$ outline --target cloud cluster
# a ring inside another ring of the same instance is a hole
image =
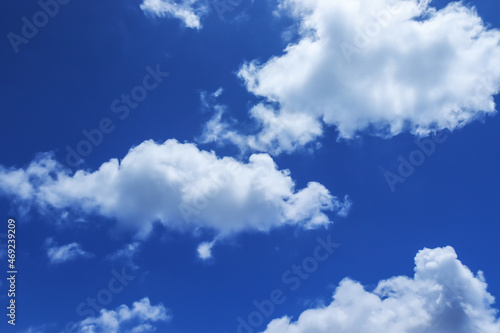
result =
[[[232,131],[230,127],[213,120],[207,131],[218,134],[217,139],[224,139],[259,150],[277,153],[290,151],[314,141],[321,135],[323,124],[336,127],[340,138],[351,138],[363,131],[382,137],[390,137],[406,131],[420,135],[443,129],[457,129],[476,119],[495,112],[494,96],[500,89],[500,31],[488,28],[474,9],[459,2],[452,2],[440,11],[430,5],[430,0],[360,0],[342,1],[320,0],[281,0],[278,12],[292,15],[300,25],[298,42],[287,46],[282,55],[276,56],[263,63],[254,61],[243,64],[239,71],[239,77],[243,79],[249,91],[263,98],[263,102],[250,110],[250,117],[263,126],[257,134],[246,136]]]
[[[500,322],[497,316],[497,311],[492,306],[494,299],[487,291],[487,285],[481,271],[475,277],[472,272],[458,260],[453,247],[426,249],[419,252],[415,259],[415,274],[413,278],[399,276],[380,282],[373,292],[368,291],[360,284],[349,279],[342,281],[335,292],[333,300],[330,305],[308,310],[302,313],[296,322],[291,322],[291,318],[286,317],[274,320],[270,323],[264,333],[359,333],[363,332],[382,333],[500,333]]]
[[[195,0],[184,0],[180,1],[168,0],[144,0],[140,7],[143,11],[160,17],[173,17],[181,20],[188,28],[201,29],[201,18],[208,10],[203,1]]]
[[[99,214],[105,217],[116,219],[120,225],[137,230],[142,237],[147,235],[156,221],[168,227],[183,230],[206,228],[225,235],[246,230],[266,231],[289,223],[309,228],[326,225],[331,222],[326,212],[330,211],[345,215],[350,205],[348,198],[343,203],[335,197],[321,184],[312,182],[300,190],[295,190],[295,184],[287,170],[279,170],[271,157],[266,154],[251,155],[247,164],[229,157],[219,158],[214,153],[200,150],[192,144],[168,140],[162,144],[146,141],[130,150],[122,160],[113,159],[101,165],[98,170],[91,172],[80,170],[72,175],[49,155],[42,155],[25,169],[0,169],[0,192],[17,198],[20,202],[35,205],[41,210],[77,211],[87,214]]]
[[[127,305],[122,305],[115,310],[109,310],[103,309],[98,317],[89,317],[77,323],[73,326],[72,331],[80,333],[139,333],[152,332],[156,330],[152,323],[169,321],[170,317],[168,311],[162,304],[156,305],[151,305],[149,298],[145,298],[134,303],[130,309]]]

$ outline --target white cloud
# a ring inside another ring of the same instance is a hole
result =
[[[373,292],[366,291],[362,285],[349,279],[342,281],[335,292],[332,303],[328,306],[311,309],[302,313],[296,322],[291,322],[291,318],[286,317],[274,320],[270,323],[264,333],[345,333],[411,333],[500,333],[500,322],[497,317],[497,312],[492,306],[494,299],[487,291],[487,285],[480,271],[475,277],[472,272],[458,260],[453,247],[433,249],[425,249],[419,252],[415,259],[415,274],[413,278],[399,276],[380,282]]]
[[[212,258],[212,249],[215,243],[215,241],[211,241],[213,242],[207,242],[201,243],[198,247],[197,251],[198,253],[198,257],[203,260],[207,260]]]
[[[329,224],[328,211],[344,213],[349,204],[348,199],[343,204],[322,185],[311,181],[306,188],[297,191],[288,170],[279,170],[271,157],[266,154],[251,155],[247,164],[229,157],[219,158],[212,152],[202,151],[192,144],[182,144],[172,139],[161,144],[146,141],[134,148],[120,161],[113,159],[101,165],[98,170],[91,172],[81,170],[71,175],[49,155],[43,155],[24,169],[0,169],[0,191],[15,197],[23,203],[29,202],[36,205],[40,211],[79,211],[85,214],[96,213],[106,217],[116,219],[121,226],[137,230],[140,236],[148,235],[154,223],[159,222],[171,228],[191,230],[201,227],[216,231],[222,236],[246,230],[266,231],[287,224],[300,225],[308,229]],[[6,181],[14,174],[18,180],[15,187]]]
[[[301,149],[323,135],[322,123],[312,116],[305,113],[295,113],[277,112],[270,106],[263,104],[258,104],[251,109],[250,113],[250,117],[256,121],[261,127],[259,135],[246,135],[236,130],[232,129],[230,125],[222,119],[225,109],[219,105],[215,106],[215,115],[205,126],[203,136],[201,141],[204,143],[215,142],[231,142],[239,147],[242,151],[246,152],[247,150],[264,151],[274,155],[282,153],[290,153],[296,150]]]
[[[134,243],[127,244],[122,248],[118,250],[107,257],[111,260],[121,259],[123,258],[130,259],[136,254],[137,254],[140,249],[141,246],[139,242],[132,242]]]
[[[115,310],[110,310],[102,309],[98,317],[89,317],[77,323],[72,330],[78,333],[137,333],[152,332],[157,329],[150,323],[165,322],[171,319],[167,309],[162,304],[156,305],[151,305],[148,297],[141,300],[133,303],[131,309],[126,305],[122,305]]]
[[[118,261],[123,261],[131,267],[135,269],[139,268],[134,261],[135,256],[140,252],[142,245],[138,242],[134,242],[126,245],[113,253],[107,256],[107,260]]]
[[[341,138],[351,138],[364,131],[383,137],[390,137],[406,131],[419,135],[442,129],[457,129],[484,115],[495,113],[494,95],[498,93],[500,85],[500,31],[487,28],[474,9],[455,2],[440,10],[433,8],[428,0],[358,0],[342,1],[320,0],[281,0],[278,13],[289,13],[301,24],[300,38],[297,43],[288,45],[282,55],[274,57],[262,64],[255,61],[243,64],[239,72],[249,91],[264,98],[263,104],[251,109],[250,116],[262,125],[262,130],[253,136],[240,135],[216,121],[209,125],[208,132],[217,133],[216,138],[230,140],[253,149],[276,153],[293,150],[317,139],[322,133],[323,124],[336,127]]]
[[[200,29],[201,27],[201,18],[208,10],[204,1],[196,0],[184,0],[180,1],[168,0],[144,0],[140,7],[143,11],[161,17],[173,17],[179,19],[184,22],[187,27],[191,28]]]
[[[58,264],[78,259],[79,258],[89,258],[93,256],[93,255],[83,250],[80,244],[76,243],[66,244],[68,245],[59,246],[51,239],[46,240],[47,250],[47,254],[49,261],[53,264]]]

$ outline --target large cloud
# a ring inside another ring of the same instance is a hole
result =
[[[122,225],[136,229],[144,236],[148,234],[154,222],[160,222],[169,227],[179,229],[207,228],[216,231],[222,236],[249,229],[263,231],[286,224],[295,224],[310,228],[329,224],[331,219],[324,212],[331,211],[344,215],[349,207],[349,201],[341,202],[319,183],[312,182],[302,189],[297,191],[288,171],[279,171],[272,158],[266,154],[252,155],[246,164],[229,157],[219,158],[212,152],[202,151],[192,144],[182,144],[172,139],[162,144],[146,141],[131,150],[121,161],[114,159],[101,165],[98,170],[91,172],[81,170],[71,174],[49,155],[43,155],[24,169],[10,169],[0,168],[0,192],[14,197],[22,204],[34,204],[42,211],[79,211],[86,214],[93,213],[116,219]]]
[[[336,127],[341,138],[350,138],[365,130],[379,136],[390,137],[408,131],[421,136],[436,130],[459,128],[473,120],[495,112],[494,95],[498,93],[500,84],[500,31],[487,28],[474,9],[457,2],[452,3],[440,10],[431,7],[428,0],[355,0],[343,1],[321,0],[281,0],[279,13],[291,13],[300,25],[300,40],[287,46],[282,55],[274,57],[262,64],[256,61],[246,63],[239,69],[239,75],[244,81],[249,91],[264,98],[263,103],[251,110],[250,116],[262,125],[262,131],[256,135],[245,136],[212,123],[209,132],[218,134],[218,138],[231,140],[254,149],[276,153],[293,150],[315,140],[322,135],[321,122]]]
[[[366,291],[362,285],[349,279],[344,280],[336,290],[332,303],[328,306],[308,310],[302,313],[296,322],[287,317],[275,320],[270,323],[264,333],[383,333],[500,333],[500,322],[497,317],[497,312],[492,306],[494,299],[487,291],[487,285],[480,271],[475,277],[470,270],[459,261],[453,247],[426,249],[419,252],[415,259],[415,274],[413,278],[399,276],[380,282],[373,292]]]

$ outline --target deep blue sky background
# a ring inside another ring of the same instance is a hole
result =
[[[286,292],[287,300],[272,316],[299,315],[315,299],[329,300],[334,288],[342,278],[350,277],[372,287],[380,280],[396,275],[412,275],[414,255],[423,247],[454,246],[461,260],[473,271],[483,270],[491,293],[500,298],[500,270],[498,266],[500,215],[498,207],[500,119],[495,115],[451,134],[413,175],[392,194],[381,170],[395,171],[399,154],[406,157],[417,147],[412,136],[403,134],[388,141],[366,136],[350,142],[337,142],[335,130],[331,128],[322,140],[323,147],[314,154],[301,153],[275,158],[281,169],[290,169],[299,189],[311,181],[319,181],[338,196],[349,195],[355,205],[347,218],[338,218],[329,230],[303,231],[287,228],[264,234],[244,234],[214,248],[214,263],[200,263],[195,254],[197,243],[210,238],[158,229],[135,260],[140,267],[136,272],[137,277],[107,308],[113,308],[149,296],[153,304],[162,302],[172,311],[173,321],[158,328],[162,332],[236,332],[237,316],[247,316],[254,308],[251,301],[266,299],[274,288],[288,290],[281,280],[282,273],[311,254],[316,246],[316,237],[330,234],[341,247],[297,292]],[[273,2],[257,1],[251,6],[243,4],[222,21],[213,13],[204,18],[202,30],[183,29],[178,20],[150,19],[139,8],[139,1],[73,1],[61,8],[59,14],[26,45],[21,45],[19,54],[14,54],[5,35],[11,31],[19,33],[22,16],[29,16],[40,9],[35,1],[4,2],[0,14],[1,55],[0,74],[1,113],[0,130],[0,165],[24,167],[40,152],[54,151],[60,161],[64,161],[66,144],[74,147],[82,138],[81,130],[95,128],[104,116],[114,120],[116,127],[86,160],[85,167],[94,169],[112,157],[123,157],[129,148],[147,139],[192,141],[201,134],[203,124],[211,115],[202,112],[198,93],[224,87],[220,101],[227,104],[233,117],[244,120],[254,99],[234,74],[244,60],[261,59],[280,54],[285,44],[280,35],[292,22],[272,16]],[[12,202],[2,198],[0,202],[0,218],[17,217],[18,225],[18,325],[13,332],[42,324],[53,324],[55,332],[69,321],[82,320],[74,311],[77,305],[107,286],[113,268],[120,269],[124,265],[103,258],[132,240],[127,233],[110,235],[109,222],[90,216],[89,223],[78,227],[56,226],[51,219],[33,212],[21,218]],[[146,68],[158,64],[171,75],[123,122],[109,108],[113,100],[142,81]],[[43,243],[50,236],[62,244],[78,242],[97,257],[58,266],[49,265]],[[474,1],[480,15],[493,26],[500,27],[499,3],[490,1]],[[205,145],[221,156],[231,153],[232,149]],[[244,10],[249,20],[237,23],[230,21]],[[2,278],[0,304],[6,305],[5,283]],[[433,1],[439,8],[448,1]]]

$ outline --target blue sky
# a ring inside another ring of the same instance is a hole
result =
[[[0,204],[5,234],[9,217],[17,221],[17,314],[15,327],[2,320],[2,332],[263,332],[500,332],[500,323],[493,297],[500,297],[497,190],[500,186],[498,149],[500,121],[496,113],[500,83],[500,4],[479,0],[465,4],[444,1],[384,0],[369,1],[285,0],[281,1],[129,0],[86,3],[73,1],[57,3],[57,11],[39,26],[35,36],[25,37],[23,16],[31,22],[43,6],[34,1],[6,2],[0,15],[2,111],[0,157]],[[2,238],[0,258],[7,276],[6,239]],[[7,281],[2,278],[0,302],[8,306]],[[68,159],[68,150],[80,152],[82,159]],[[97,298],[96,309],[88,305],[88,298]]]

